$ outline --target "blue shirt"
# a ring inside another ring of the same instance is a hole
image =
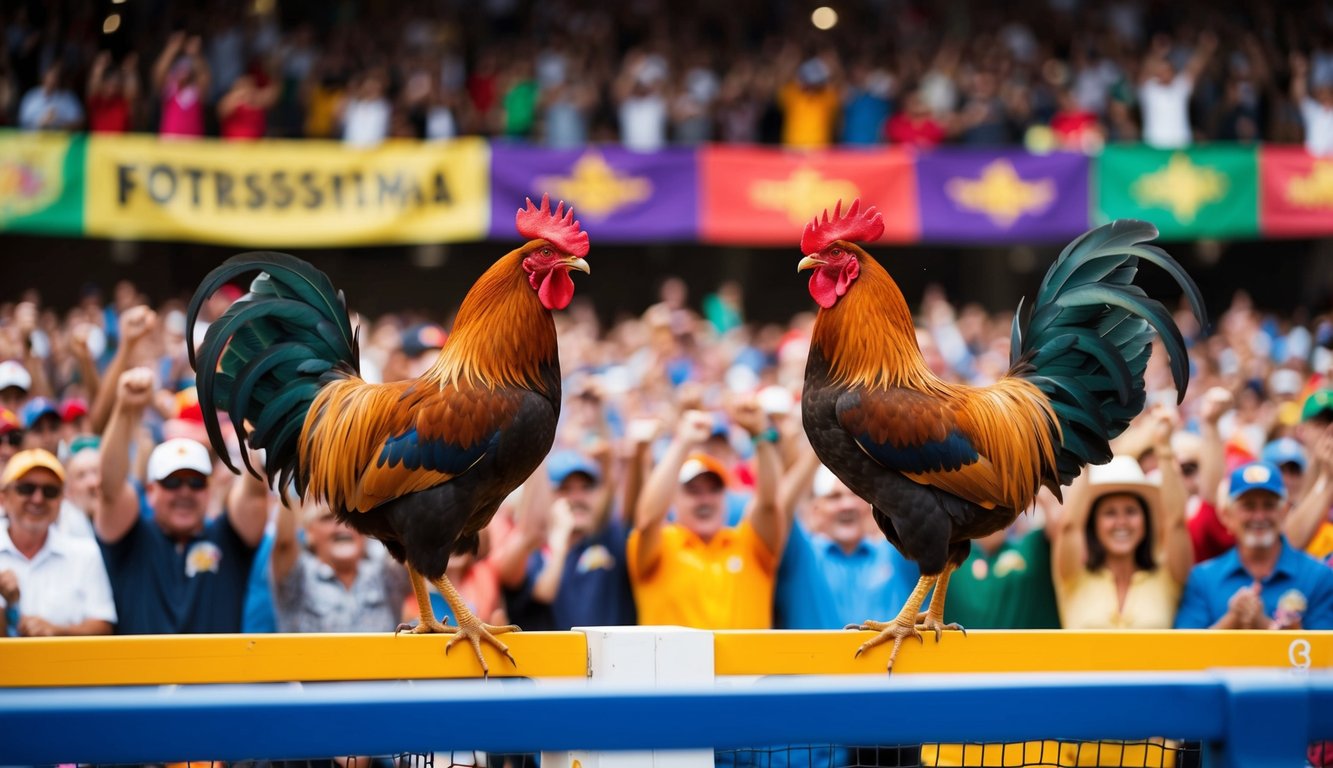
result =
[[[1302,628],[1309,630],[1333,629],[1333,570],[1306,554],[1291,547],[1283,537],[1281,552],[1271,574],[1261,582],[1261,596],[1266,614],[1271,617],[1277,612],[1280,602],[1285,608],[1298,607],[1303,603]],[[1190,573],[1176,618],[1175,628],[1197,629],[1210,627],[1226,614],[1229,600],[1239,589],[1253,585],[1255,580],[1241,564],[1238,550],[1234,548],[1224,554],[1195,566]]]
[[[167,537],[157,524],[140,516],[121,540],[111,544],[99,541],[110,579],[118,615],[117,634],[159,634],[232,633],[241,631],[244,602],[256,548],[247,544],[233,528],[226,513],[206,523],[200,534],[182,545]]]
[[[638,622],[628,574],[625,551],[629,530],[622,520],[612,519],[603,529],[587,536],[570,548],[565,560],[560,583],[552,608],[556,630],[567,630],[576,626],[632,626]]]
[[[809,534],[799,520],[793,527],[777,576],[774,611],[775,627],[787,629],[839,629],[851,623],[859,623],[868,619],[887,620],[897,615],[919,578],[918,568],[885,540],[865,537],[852,552],[848,553],[826,536]]]

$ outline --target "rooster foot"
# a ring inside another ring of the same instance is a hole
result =
[[[887,671],[891,674],[894,663],[903,642],[910,637],[914,637],[924,644],[924,638],[915,626],[901,623],[897,621],[883,622],[868,620],[861,624],[848,625],[846,629],[878,631],[879,634],[859,646],[855,654],[858,658],[863,653],[876,646],[892,640],[893,644],[887,666]]]
[[[959,631],[966,637],[966,629],[957,623],[943,623],[942,618],[927,613],[919,614],[918,619],[917,629],[928,632],[933,631],[935,635],[935,639],[937,643],[939,642],[943,631]]]
[[[454,645],[465,639],[470,643],[481,665],[484,679],[489,677],[489,669],[482,652],[481,643],[485,641],[507,657],[512,665],[516,668],[517,664],[508,647],[495,636],[502,633],[521,631],[517,625],[494,626],[477,621],[464,623],[457,628],[450,627],[445,630],[455,635],[445,647],[446,656]]]
[[[395,637],[401,632],[407,631],[412,634],[424,634],[451,633],[456,631],[456,628],[447,626],[436,620],[421,622],[415,625],[406,622],[399,624],[395,631]]]

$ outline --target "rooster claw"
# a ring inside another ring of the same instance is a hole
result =
[[[408,632],[412,634],[428,634],[449,633],[456,632],[455,628],[449,627],[437,621],[429,621],[414,625],[408,622],[400,623],[395,630],[395,636],[402,632]]]

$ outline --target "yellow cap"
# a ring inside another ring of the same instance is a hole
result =
[[[18,452],[10,458],[0,479],[0,485],[7,486],[16,481],[32,470],[38,468],[45,468],[54,473],[62,484],[66,481],[63,467],[54,455],[43,449],[31,449]]]

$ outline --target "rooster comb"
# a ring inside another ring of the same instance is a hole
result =
[[[566,213],[563,201],[559,203],[555,211],[551,211],[549,204],[549,195],[543,194],[540,208],[535,207],[531,199],[526,199],[526,208],[518,211],[516,217],[516,227],[521,236],[530,239],[544,239],[570,255],[582,257],[588,253],[589,247],[588,234],[580,229],[580,223],[574,219],[574,211],[571,205]]]
[[[817,253],[836,240],[840,240],[870,242],[876,240],[883,234],[885,227],[882,214],[873,206],[869,206],[861,213],[860,208],[861,202],[858,198],[852,202],[845,215],[842,214],[842,201],[838,200],[831,218],[827,209],[822,213],[822,218],[818,215],[806,226],[800,245],[802,253],[807,254]]]

